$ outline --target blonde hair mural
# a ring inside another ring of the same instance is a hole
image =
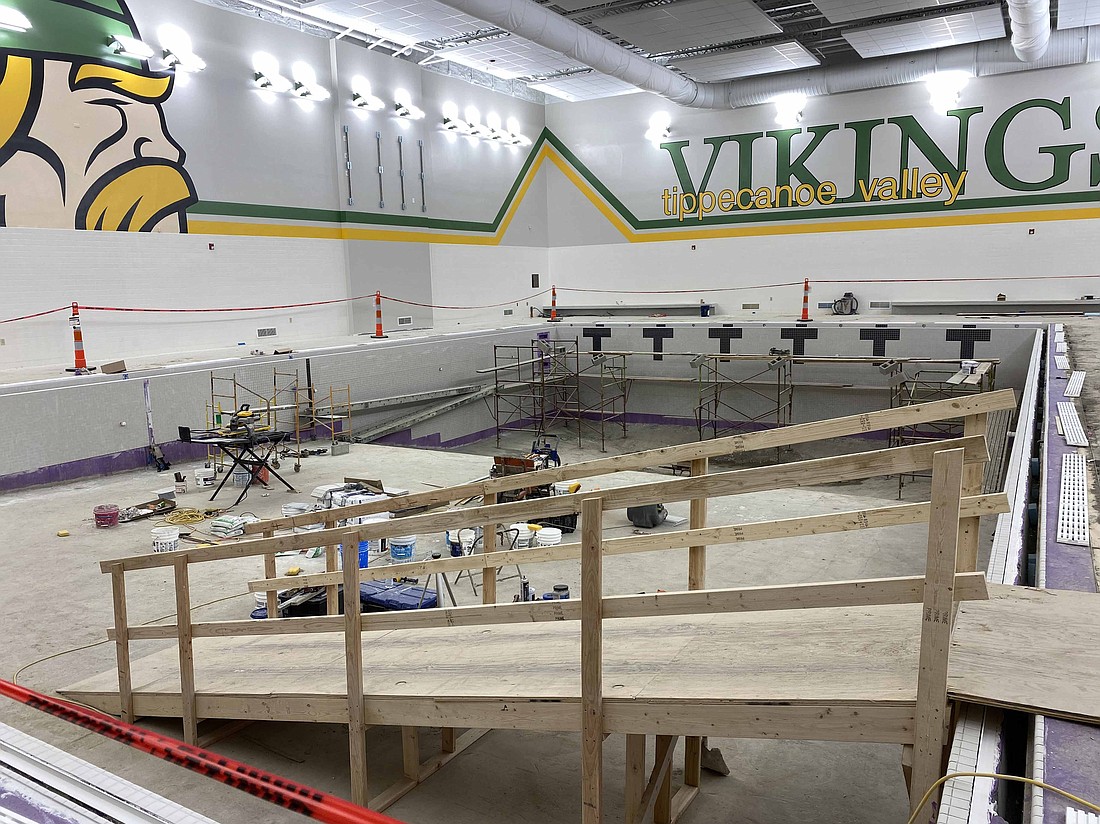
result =
[[[121,231],[187,232],[186,209],[197,200],[193,182],[184,167],[186,154],[168,131],[162,106],[173,90],[173,73],[153,71],[146,61],[112,53],[108,43],[113,34],[140,39],[139,31],[123,0],[5,0],[24,15],[31,25],[25,32],[0,30],[0,227],[34,227]]]

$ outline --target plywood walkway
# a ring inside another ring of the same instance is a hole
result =
[[[605,621],[604,628],[604,700],[608,732],[780,738],[810,725],[819,739],[911,743],[921,617],[919,604]],[[564,730],[580,729],[579,625],[575,622],[366,633],[364,637],[364,691],[368,724]],[[951,697],[1094,721],[1100,721],[1100,596],[996,587],[991,601],[961,604],[951,654],[949,686]],[[204,638],[194,641],[199,717],[347,722],[343,636],[330,634],[238,638]],[[136,714],[179,717],[181,710],[177,651],[173,648],[132,662]],[[63,695],[113,713],[119,713],[116,673],[112,670],[65,688]]]

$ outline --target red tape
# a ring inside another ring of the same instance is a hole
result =
[[[76,704],[51,697],[0,679],[0,694],[71,723],[215,780],[281,807],[327,824],[402,824],[398,820],[356,805],[346,800],[297,783],[249,765],[118,720],[108,715],[82,707]]]
[[[10,323],[48,315],[63,311],[71,310],[71,306],[64,306],[31,314],[0,320],[0,324]]]

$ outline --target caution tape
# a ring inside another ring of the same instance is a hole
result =
[[[108,715],[57,699],[0,679],[0,694],[26,705],[164,760],[213,779],[278,806],[328,824],[402,824],[395,819],[359,806],[348,801],[246,764],[118,720]]]
[[[59,312],[71,310],[71,306],[64,306],[53,309],[38,312],[31,314],[10,318],[0,320],[0,324],[4,324],[41,317]]]

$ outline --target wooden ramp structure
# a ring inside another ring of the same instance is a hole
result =
[[[942,773],[954,697],[1012,705],[1002,686],[1012,678],[1016,638],[990,645],[999,614],[1011,614],[1018,602],[1033,610],[1030,631],[1064,633],[1100,615],[1049,608],[1042,597],[1008,588],[989,589],[976,568],[979,517],[1008,510],[1004,494],[979,494],[987,453],[984,434],[988,413],[1015,407],[1012,391],[1001,391],[625,455],[260,523],[259,539],[102,562],[112,580],[117,670],[68,687],[63,694],[131,720],[141,715],[181,717],[186,741],[198,741],[198,719],[283,720],[348,724],[353,801],[383,810],[489,729],[578,730],[582,733],[582,823],[602,822],[602,743],[609,734],[627,735],[626,813],[628,823],[671,824],[698,793],[702,736],[754,737],[899,743],[912,750],[911,795],[914,806]],[[734,589],[705,589],[707,545],[721,552],[746,541],[869,529],[923,521],[930,525],[925,576]],[[932,496],[928,502],[776,521],[707,526],[709,498],[932,469]],[[189,566],[241,557],[263,557],[267,577],[248,586],[266,594],[272,617],[279,587],[327,586],[329,616],[192,623]],[[959,417],[966,422],[962,438],[767,467],[709,473],[708,459],[723,455]],[[366,579],[481,569],[485,605],[363,615],[352,597],[338,614],[337,586],[351,593]],[[364,569],[335,569],[335,544],[484,525],[487,547],[482,554]],[[604,595],[602,559],[611,555],[688,549],[687,590],[645,595]],[[502,565],[580,558],[582,589],[580,600],[495,604],[495,574]],[[670,463],[690,460],[692,477],[496,505],[498,492]],[[130,626],[126,610],[126,576],[136,571],[167,567],[173,569],[178,620],[171,626]],[[669,501],[691,501],[689,529],[656,535],[605,539],[601,523],[606,510]],[[495,551],[498,524],[580,513],[581,545]],[[404,780],[372,797],[368,791],[365,732],[372,725],[401,726]],[[327,544],[328,572],[289,579],[275,577],[274,553]],[[1100,717],[1095,697],[1034,683],[1048,713]],[[420,754],[419,729],[442,728],[442,752],[424,761]],[[684,785],[672,792],[671,756],[680,737],[686,739]],[[175,639],[177,648],[132,661],[134,642]],[[421,512],[376,523],[341,527],[341,520],[388,510]],[[422,510],[477,496],[483,505],[434,512]],[[320,521],[323,531],[276,536],[276,530]],[[646,736],[656,736],[654,764],[646,764]]]

